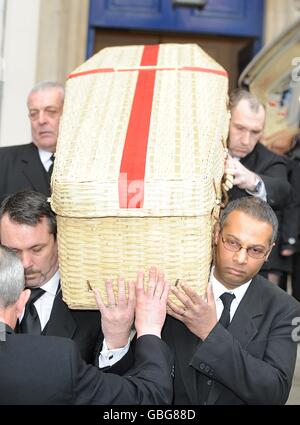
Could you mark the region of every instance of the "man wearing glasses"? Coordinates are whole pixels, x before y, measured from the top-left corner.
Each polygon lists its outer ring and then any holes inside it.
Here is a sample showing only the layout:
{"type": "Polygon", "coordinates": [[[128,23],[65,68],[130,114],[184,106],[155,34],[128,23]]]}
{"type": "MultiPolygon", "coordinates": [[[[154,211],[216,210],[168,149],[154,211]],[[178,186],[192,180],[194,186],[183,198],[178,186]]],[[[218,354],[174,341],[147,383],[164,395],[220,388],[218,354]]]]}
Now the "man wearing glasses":
{"type": "Polygon", "coordinates": [[[265,201],[255,197],[244,197],[229,203],[223,212],[214,234],[214,260],[206,300],[199,296],[184,282],[178,287],[173,287],[173,292],[183,305],[179,306],[168,301],[168,316],[162,336],[175,353],[175,371],[174,404],[284,404],[287,400],[292,382],[296,358],[297,347],[296,342],[300,341],[300,304],[286,293],[257,274],[269,255],[276,239],[278,221],[272,209],[265,201]]]}

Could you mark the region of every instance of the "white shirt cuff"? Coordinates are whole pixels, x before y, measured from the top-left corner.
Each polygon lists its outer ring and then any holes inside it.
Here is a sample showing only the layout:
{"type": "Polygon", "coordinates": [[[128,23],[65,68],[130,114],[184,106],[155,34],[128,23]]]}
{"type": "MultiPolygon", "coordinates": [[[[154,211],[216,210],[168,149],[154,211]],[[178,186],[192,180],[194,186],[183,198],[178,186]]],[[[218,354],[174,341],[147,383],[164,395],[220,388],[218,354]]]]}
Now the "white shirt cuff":
{"type": "Polygon", "coordinates": [[[246,192],[251,195],[257,197],[258,197],[264,201],[267,201],[267,194],[264,182],[260,179],[262,183],[258,192],[254,192],[246,189],[246,192]]]}
{"type": "Polygon", "coordinates": [[[126,355],[129,349],[130,345],[130,337],[127,344],[123,347],[116,349],[108,349],[105,339],[103,341],[102,349],[99,356],[99,368],[110,367],[116,363],[123,357],[126,355]]]}

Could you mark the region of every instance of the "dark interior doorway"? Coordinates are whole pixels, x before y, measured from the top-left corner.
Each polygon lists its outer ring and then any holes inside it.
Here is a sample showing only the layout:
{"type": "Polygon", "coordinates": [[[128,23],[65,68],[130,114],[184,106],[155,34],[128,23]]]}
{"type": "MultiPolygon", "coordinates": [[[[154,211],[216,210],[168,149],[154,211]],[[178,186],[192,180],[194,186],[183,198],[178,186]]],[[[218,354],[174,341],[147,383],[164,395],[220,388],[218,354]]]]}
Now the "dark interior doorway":
{"type": "Polygon", "coordinates": [[[190,34],[157,32],[150,32],[134,30],[126,30],[104,29],[97,28],[95,33],[93,54],[106,47],[114,46],[147,44],[168,43],[196,43],[208,53],[212,57],[225,68],[229,75],[229,80],[230,90],[236,87],[239,75],[250,60],[252,53],[253,39],[242,37],[233,37],[190,34]]]}

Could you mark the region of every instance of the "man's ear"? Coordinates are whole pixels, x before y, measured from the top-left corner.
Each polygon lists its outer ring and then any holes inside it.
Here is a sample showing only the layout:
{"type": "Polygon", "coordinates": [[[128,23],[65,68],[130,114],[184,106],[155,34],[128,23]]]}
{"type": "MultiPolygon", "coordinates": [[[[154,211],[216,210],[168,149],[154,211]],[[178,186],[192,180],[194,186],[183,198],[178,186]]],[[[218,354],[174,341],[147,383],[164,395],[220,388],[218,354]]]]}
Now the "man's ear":
{"type": "Polygon", "coordinates": [[[19,318],[23,312],[26,304],[30,296],[31,291],[28,289],[26,289],[22,291],[16,303],[16,309],[17,317],[19,318]]]}
{"type": "Polygon", "coordinates": [[[214,227],[214,232],[213,239],[214,245],[217,245],[219,239],[220,229],[221,231],[220,224],[217,222],[214,227]]]}

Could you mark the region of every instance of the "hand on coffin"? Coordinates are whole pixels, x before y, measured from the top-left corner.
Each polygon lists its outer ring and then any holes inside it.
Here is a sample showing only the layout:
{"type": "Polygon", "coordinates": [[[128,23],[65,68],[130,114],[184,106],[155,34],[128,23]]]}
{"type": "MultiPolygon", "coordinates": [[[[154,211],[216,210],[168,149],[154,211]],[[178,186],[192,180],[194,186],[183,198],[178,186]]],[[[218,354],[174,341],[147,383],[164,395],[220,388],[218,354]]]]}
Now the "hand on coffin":
{"type": "Polygon", "coordinates": [[[106,286],[108,305],[105,305],[98,290],[94,290],[96,301],[101,314],[101,326],[108,349],[114,349],[124,347],[128,342],[128,340],[134,319],[135,299],[135,286],[133,282],[130,282],[128,286],[128,301],[126,298],[126,286],[123,278],[118,278],[118,295],[116,298],[113,289],[113,282],[110,280],[106,281],[106,286]]]}
{"type": "Polygon", "coordinates": [[[222,186],[223,190],[227,192],[228,191],[233,187],[233,182],[234,176],[230,174],[226,173],[223,177],[223,181],[222,186]]]}
{"type": "Polygon", "coordinates": [[[166,307],[169,288],[169,284],[165,281],[164,274],[158,271],[155,267],[151,267],[149,271],[149,282],[146,290],[144,286],[144,273],[139,271],[136,284],[136,301],[135,322],[135,326],[137,333],[137,337],[147,334],[151,334],[160,337],[161,335],[161,330],[165,321],[166,315],[166,307]]]}
{"type": "Polygon", "coordinates": [[[222,187],[224,191],[228,192],[233,186],[233,181],[234,177],[233,173],[235,164],[234,160],[232,159],[228,152],[226,152],[225,157],[225,168],[223,178],[222,187]]]}
{"type": "Polygon", "coordinates": [[[200,296],[184,282],[182,282],[179,289],[176,287],[171,287],[171,290],[176,297],[181,302],[183,306],[179,306],[171,301],[168,301],[167,313],[176,319],[184,323],[191,332],[203,340],[206,338],[217,323],[217,319],[216,308],[212,289],[210,284],[208,285],[206,299],[200,296]]]}
{"type": "Polygon", "coordinates": [[[237,185],[241,189],[246,189],[251,191],[255,191],[256,179],[257,178],[256,174],[247,169],[244,165],[242,165],[240,161],[232,157],[228,154],[227,158],[225,162],[225,176],[229,175],[234,177],[230,180],[233,185],[237,185]]]}

